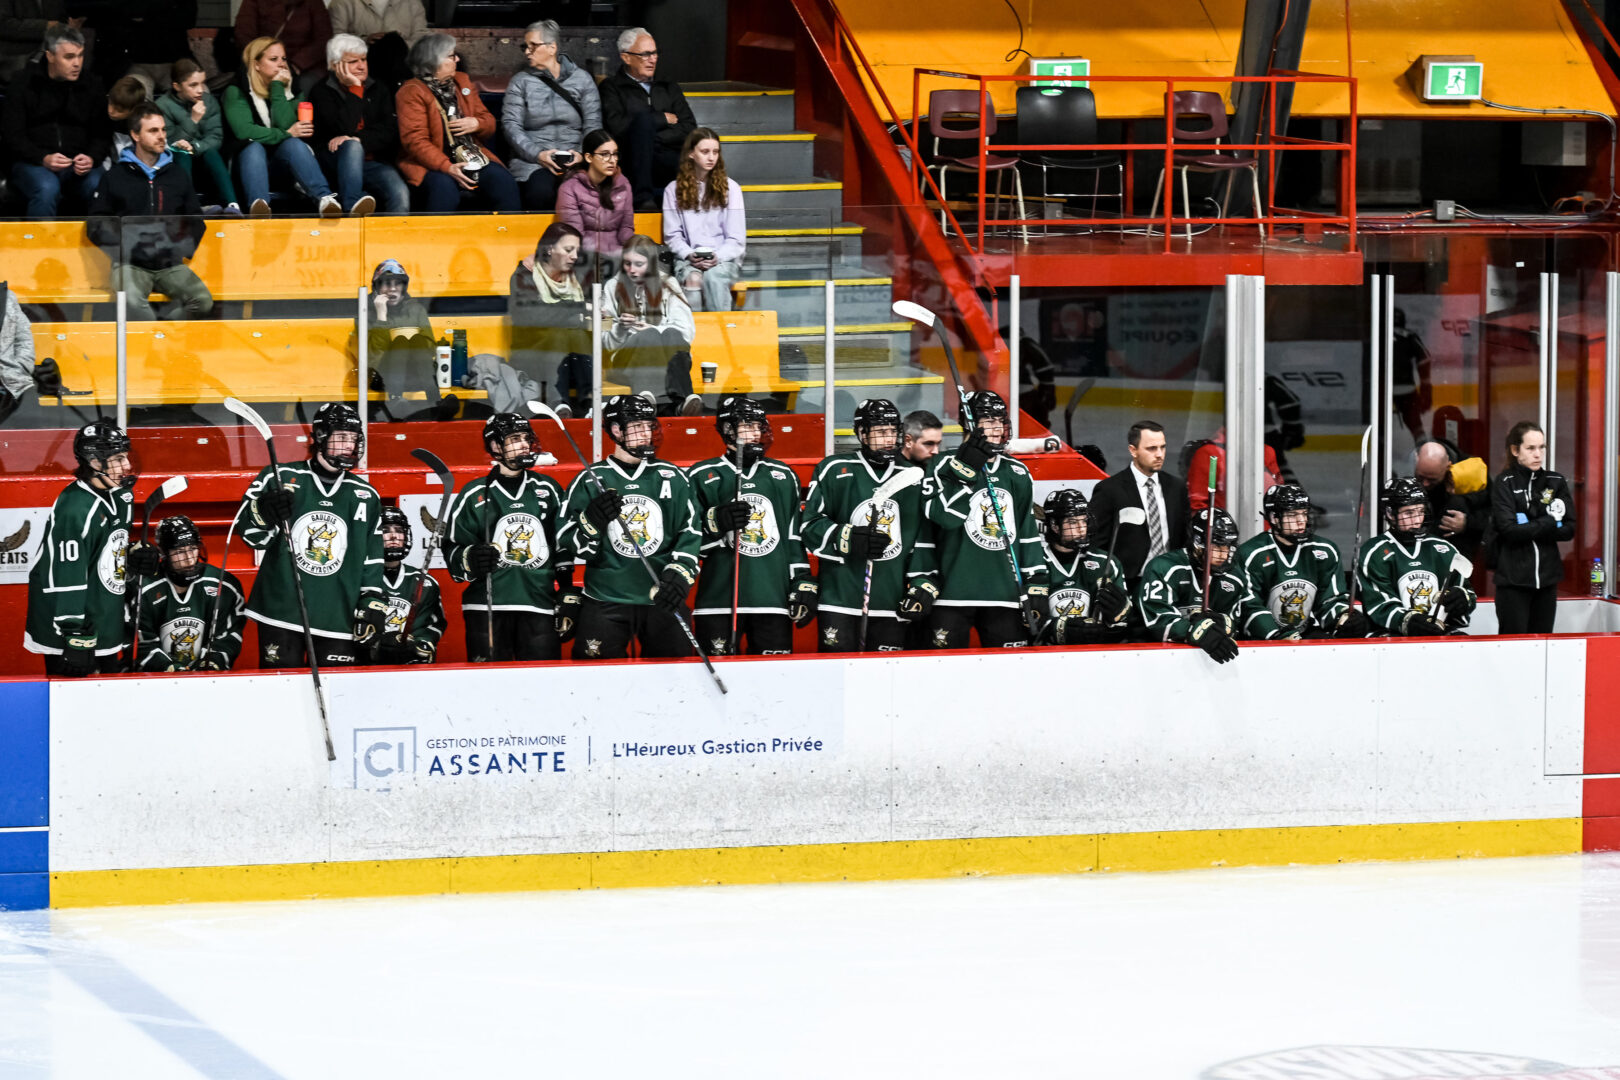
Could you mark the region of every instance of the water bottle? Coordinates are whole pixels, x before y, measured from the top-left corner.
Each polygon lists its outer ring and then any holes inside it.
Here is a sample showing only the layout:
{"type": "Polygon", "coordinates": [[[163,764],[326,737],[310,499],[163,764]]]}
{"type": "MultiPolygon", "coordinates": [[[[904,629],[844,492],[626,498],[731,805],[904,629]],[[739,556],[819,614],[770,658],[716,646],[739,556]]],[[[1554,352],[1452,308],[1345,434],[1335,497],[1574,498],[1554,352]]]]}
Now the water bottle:
{"type": "Polygon", "coordinates": [[[466,329],[457,329],[452,331],[451,360],[451,379],[454,386],[464,386],[468,367],[468,342],[466,329]]]}
{"type": "Polygon", "coordinates": [[[451,381],[452,369],[452,347],[450,342],[441,337],[435,347],[435,370],[436,384],[440,390],[447,390],[453,385],[451,381]]]}
{"type": "Polygon", "coordinates": [[[1605,582],[1605,572],[1602,558],[1594,558],[1590,576],[1590,596],[1603,599],[1606,595],[1605,582]]]}

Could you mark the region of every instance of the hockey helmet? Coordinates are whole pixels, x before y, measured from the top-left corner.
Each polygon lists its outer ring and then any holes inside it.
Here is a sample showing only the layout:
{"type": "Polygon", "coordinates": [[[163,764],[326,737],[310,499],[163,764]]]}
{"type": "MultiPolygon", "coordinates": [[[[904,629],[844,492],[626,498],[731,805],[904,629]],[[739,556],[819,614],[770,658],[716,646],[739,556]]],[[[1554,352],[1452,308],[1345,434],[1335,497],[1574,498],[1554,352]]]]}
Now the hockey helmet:
{"type": "Polygon", "coordinates": [[[530,421],[517,413],[499,412],[491,416],[486,422],[483,429],[483,440],[487,451],[492,459],[511,469],[525,470],[534,467],[538,456],[538,441],[530,421]],[[526,436],[527,441],[523,448],[511,451],[506,448],[507,441],[514,436],[526,436]]]}
{"type": "Polygon", "coordinates": [[[206,552],[200,532],[189,517],[182,515],[175,515],[166,518],[159,523],[156,532],[156,544],[163,558],[164,570],[173,581],[182,585],[195,580],[202,575],[206,562],[206,552]],[[189,547],[195,549],[189,557],[182,555],[177,561],[176,552],[189,547]]]}
{"type": "Polygon", "coordinates": [[[1086,550],[1090,545],[1093,523],[1087,499],[1078,489],[1065,488],[1050,492],[1042,506],[1043,530],[1049,546],[1070,550],[1086,550]]]}
{"type": "Polygon", "coordinates": [[[740,445],[743,469],[750,468],[767,454],[774,438],[767,410],[763,403],[743,396],[729,395],[720,400],[716,420],[716,427],[734,459],[738,443],[738,428],[744,424],[753,424],[758,426],[758,438],[740,445]]]}
{"type": "Polygon", "coordinates": [[[856,408],[853,420],[853,430],[860,442],[863,456],[874,466],[883,467],[891,463],[899,456],[902,440],[902,424],[900,412],[890,400],[880,399],[864,399],[856,408]],[[891,436],[884,446],[882,437],[877,432],[890,428],[891,436]]]}
{"type": "Polygon", "coordinates": [[[662,428],[658,421],[657,406],[650,396],[633,394],[615,396],[609,399],[604,410],[604,419],[610,436],[618,447],[628,453],[645,460],[651,460],[656,457],[662,441],[662,428]]]}
{"type": "Polygon", "coordinates": [[[1225,510],[1217,508],[1205,508],[1194,515],[1188,527],[1188,550],[1196,569],[1201,569],[1205,559],[1206,536],[1212,547],[1210,566],[1213,572],[1219,572],[1225,569],[1231,562],[1239,541],[1239,533],[1234,520],[1225,510]],[[1213,549],[1223,549],[1227,552],[1220,557],[1213,549]]]}
{"type": "Polygon", "coordinates": [[[1310,499],[1303,487],[1297,484],[1287,483],[1268,487],[1263,498],[1263,510],[1265,518],[1271,527],[1273,536],[1288,543],[1296,544],[1310,539],[1314,533],[1315,522],[1310,499]],[[1304,522],[1298,529],[1285,528],[1284,521],[1290,519],[1304,522]],[[1303,514],[1302,519],[1294,515],[1303,514]]]}
{"type": "Polygon", "coordinates": [[[353,469],[358,465],[364,450],[364,435],[360,417],[354,407],[344,402],[333,402],[322,405],[316,412],[311,425],[311,455],[318,454],[331,465],[339,469],[353,469]],[[340,454],[332,452],[329,447],[332,437],[339,432],[352,432],[356,438],[352,452],[340,454]]]}

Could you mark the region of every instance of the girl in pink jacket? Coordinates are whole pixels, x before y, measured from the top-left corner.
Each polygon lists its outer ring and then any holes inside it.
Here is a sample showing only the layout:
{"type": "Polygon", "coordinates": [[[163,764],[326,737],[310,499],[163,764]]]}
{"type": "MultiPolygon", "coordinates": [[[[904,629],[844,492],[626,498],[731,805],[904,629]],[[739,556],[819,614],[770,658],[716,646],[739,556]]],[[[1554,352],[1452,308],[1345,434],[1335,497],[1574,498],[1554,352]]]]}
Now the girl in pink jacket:
{"type": "Polygon", "coordinates": [[[618,167],[618,146],[610,134],[599,129],[588,133],[583,140],[584,160],[559,187],[555,211],[557,220],[578,229],[583,239],[582,252],[576,270],[582,282],[606,281],[616,273],[622,249],[634,233],[633,189],[618,167]]]}

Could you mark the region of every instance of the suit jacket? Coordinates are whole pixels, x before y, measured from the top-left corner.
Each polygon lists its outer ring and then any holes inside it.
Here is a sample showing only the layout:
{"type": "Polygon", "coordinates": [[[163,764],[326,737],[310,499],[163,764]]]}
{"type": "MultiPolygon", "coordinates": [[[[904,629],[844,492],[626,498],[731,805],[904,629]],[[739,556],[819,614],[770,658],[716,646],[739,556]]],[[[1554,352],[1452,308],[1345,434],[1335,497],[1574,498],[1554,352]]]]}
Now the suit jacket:
{"type": "MultiPolygon", "coordinates": [[[[1118,512],[1121,507],[1143,507],[1136,478],[1131,467],[1097,482],[1090,501],[1094,532],[1093,547],[1105,551],[1112,537],[1118,512]]],[[[1166,550],[1173,550],[1183,545],[1186,527],[1191,515],[1185,481],[1162,470],[1157,476],[1165,508],[1166,550]]],[[[1128,581],[1133,585],[1141,576],[1148,559],[1150,540],[1147,524],[1139,526],[1125,525],[1120,527],[1115,554],[1128,581]]]]}

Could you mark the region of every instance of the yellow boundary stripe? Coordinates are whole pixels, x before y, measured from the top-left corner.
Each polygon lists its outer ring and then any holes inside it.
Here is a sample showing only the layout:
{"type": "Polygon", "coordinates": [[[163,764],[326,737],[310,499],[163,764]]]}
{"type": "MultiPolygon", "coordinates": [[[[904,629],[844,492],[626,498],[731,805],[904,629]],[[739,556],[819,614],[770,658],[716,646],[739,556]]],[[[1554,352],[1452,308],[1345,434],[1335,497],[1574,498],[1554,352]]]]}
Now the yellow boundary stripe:
{"type": "Polygon", "coordinates": [[[862,226],[849,225],[822,228],[746,229],[746,236],[751,237],[823,236],[842,235],[859,235],[865,231],[862,226]]]}
{"type": "MultiPolygon", "coordinates": [[[[910,323],[882,323],[878,324],[857,324],[839,325],[835,327],[835,334],[876,334],[909,331],[914,325],[910,323]]],[[[778,328],[779,337],[817,337],[824,336],[825,330],[823,326],[787,326],[778,328]]]]}
{"type": "MultiPolygon", "coordinates": [[[[734,288],[741,287],[748,289],[824,287],[829,279],[745,279],[737,282],[734,288]]],[[[893,279],[889,277],[865,277],[830,279],[835,286],[880,286],[893,284],[893,279]]]]}
{"type": "Polygon", "coordinates": [[[808,132],[792,132],[786,133],[746,134],[730,133],[721,133],[722,140],[727,143],[752,142],[809,142],[814,140],[815,134],[808,132]]]}
{"type": "Polygon", "coordinates": [[[833,181],[825,182],[764,184],[746,184],[740,185],[741,191],[754,193],[765,192],[811,191],[832,190],[842,190],[843,186],[841,182],[833,181]]]}
{"type": "Polygon", "coordinates": [[[1581,851],[1581,818],[1425,824],[1270,828],[1147,833],[822,844],[737,848],[479,857],[52,873],[51,907],[59,907],[663,886],[916,879],[987,875],[1166,870],[1245,865],[1249,866],[1559,854],[1581,851]]]}

